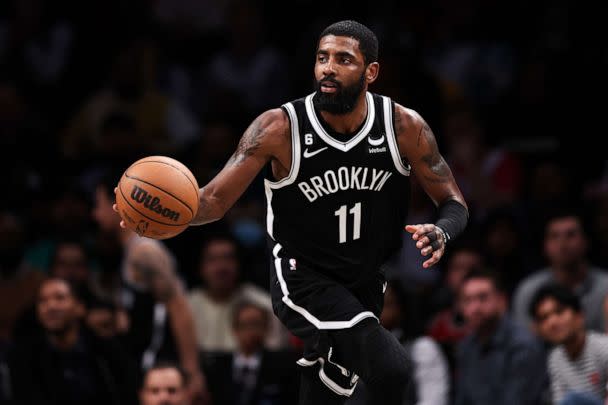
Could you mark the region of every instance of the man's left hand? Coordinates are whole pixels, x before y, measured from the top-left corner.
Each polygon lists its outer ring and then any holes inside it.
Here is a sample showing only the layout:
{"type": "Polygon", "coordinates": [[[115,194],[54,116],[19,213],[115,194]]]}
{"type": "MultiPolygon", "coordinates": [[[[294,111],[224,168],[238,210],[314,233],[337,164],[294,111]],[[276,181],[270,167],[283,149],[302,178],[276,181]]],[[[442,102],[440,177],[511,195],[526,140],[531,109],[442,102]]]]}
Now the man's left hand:
{"type": "Polygon", "coordinates": [[[406,231],[412,234],[412,239],[416,242],[416,246],[424,257],[430,255],[432,256],[422,264],[424,268],[428,268],[439,262],[445,251],[445,247],[446,243],[444,233],[437,227],[433,224],[419,224],[415,225],[407,225],[405,228],[406,231]]]}

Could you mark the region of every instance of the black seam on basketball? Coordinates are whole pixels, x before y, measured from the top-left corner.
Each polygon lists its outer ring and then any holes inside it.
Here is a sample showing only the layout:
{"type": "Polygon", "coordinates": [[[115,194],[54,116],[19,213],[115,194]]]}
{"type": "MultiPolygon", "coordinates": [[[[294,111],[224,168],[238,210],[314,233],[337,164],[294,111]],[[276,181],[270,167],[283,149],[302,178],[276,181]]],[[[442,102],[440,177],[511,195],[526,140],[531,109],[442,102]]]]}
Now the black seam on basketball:
{"type": "Polygon", "coordinates": [[[159,163],[167,165],[177,170],[186,177],[187,180],[192,184],[194,188],[196,193],[198,194],[199,190],[197,186],[192,181],[187,174],[183,172],[180,168],[169,163],[162,161],[150,160],[146,160],[146,161],[133,164],[131,167],[134,167],[141,164],[150,163],[159,163]]]}
{"type": "Polygon", "coordinates": [[[165,223],[158,220],[150,217],[143,213],[139,211],[136,207],[131,204],[125,195],[122,189],[119,184],[119,190],[123,198],[127,204],[139,214],[152,221],[158,223],[162,225],[173,226],[183,226],[188,224],[187,222],[182,224],[177,224],[165,223]]]}
{"type": "Polygon", "coordinates": [[[125,172],[124,176],[130,179],[136,180],[151,186],[167,194],[184,205],[191,213],[192,216],[194,216],[194,213],[190,207],[184,202],[182,200],[171,193],[155,185],[135,176],[131,176],[126,173],[125,172]]]}

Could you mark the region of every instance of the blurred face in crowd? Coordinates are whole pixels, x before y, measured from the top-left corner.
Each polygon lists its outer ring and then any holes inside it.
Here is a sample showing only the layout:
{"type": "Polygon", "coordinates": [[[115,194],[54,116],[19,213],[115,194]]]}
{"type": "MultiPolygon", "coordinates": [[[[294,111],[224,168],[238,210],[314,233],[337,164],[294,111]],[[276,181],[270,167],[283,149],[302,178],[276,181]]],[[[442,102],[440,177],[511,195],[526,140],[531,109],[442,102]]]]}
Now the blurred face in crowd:
{"type": "Polygon", "coordinates": [[[238,276],[239,266],[236,247],[232,241],[219,239],[210,241],[204,248],[203,255],[200,266],[201,276],[205,282],[208,289],[211,291],[222,295],[231,293],[236,286],[238,276]]]}
{"type": "Polygon", "coordinates": [[[555,345],[563,344],[572,339],[576,334],[584,328],[584,318],[582,314],[569,307],[564,306],[552,297],[548,297],[541,301],[537,307],[535,315],[535,324],[537,332],[543,339],[555,345]]]}
{"type": "Polygon", "coordinates": [[[263,349],[269,323],[268,314],[261,308],[253,306],[247,306],[240,309],[234,324],[234,333],[240,350],[246,354],[252,354],[263,349]]]}
{"type": "Polygon", "coordinates": [[[118,229],[120,221],[118,214],[114,212],[112,206],[114,202],[109,196],[108,192],[104,186],[99,185],[96,189],[95,194],[95,203],[93,211],[93,217],[99,225],[102,230],[109,232],[118,229]]]}
{"type": "Polygon", "coordinates": [[[446,274],[446,282],[450,289],[455,292],[459,291],[465,276],[473,269],[482,267],[482,258],[477,252],[470,250],[458,250],[460,251],[453,252],[448,262],[446,274]]]}
{"type": "Polygon", "coordinates": [[[566,217],[553,220],[548,225],[546,230],[544,247],[546,255],[551,265],[556,267],[565,268],[572,267],[578,265],[584,260],[586,252],[587,246],[586,238],[580,220],[575,217],[566,217]]]}
{"type": "Polygon", "coordinates": [[[77,284],[86,283],[89,276],[89,271],[87,255],[82,246],[75,243],[62,243],[57,246],[54,260],[52,266],[51,273],[56,277],[66,279],[77,284]]]}
{"type": "Polygon", "coordinates": [[[97,308],[92,308],[87,312],[85,321],[88,327],[95,332],[96,335],[106,338],[114,337],[117,333],[117,325],[115,313],[112,309],[108,308],[99,307],[97,308]]]}
{"type": "Polygon", "coordinates": [[[506,297],[496,288],[491,280],[486,278],[472,278],[464,282],[461,288],[460,297],[460,304],[462,313],[468,325],[475,331],[481,331],[494,324],[503,316],[506,311],[506,297]]]}
{"type": "Polygon", "coordinates": [[[65,281],[57,279],[52,279],[44,282],[41,287],[39,292],[37,304],[37,314],[40,321],[45,330],[51,333],[61,334],[77,324],[78,320],[84,315],[84,308],[75,297],[69,285],[65,281]]]}
{"type": "Polygon", "coordinates": [[[144,385],[140,392],[140,401],[142,405],[189,405],[187,398],[185,384],[179,371],[174,368],[169,368],[153,369],[148,372],[144,382],[144,385]]]}
{"type": "Polygon", "coordinates": [[[381,314],[380,321],[383,327],[388,330],[392,330],[399,327],[401,322],[402,312],[399,302],[393,288],[389,285],[386,289],[384,296],[384,306],[381,314]]]}

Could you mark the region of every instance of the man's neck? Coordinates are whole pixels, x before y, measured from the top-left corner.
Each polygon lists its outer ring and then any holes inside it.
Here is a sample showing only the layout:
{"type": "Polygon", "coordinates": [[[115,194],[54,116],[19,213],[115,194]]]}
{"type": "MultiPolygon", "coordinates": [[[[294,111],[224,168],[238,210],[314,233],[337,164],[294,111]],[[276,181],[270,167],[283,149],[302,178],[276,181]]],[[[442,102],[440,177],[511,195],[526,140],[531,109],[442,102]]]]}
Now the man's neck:
{"type": "Polygon", "coordinates": [[[587,336],[586,331],[583,329],[576,333],[569,339],[564,344],[564,348],[570,359],[573,360],[579,357],[583,350],[587,336]]]}
{"type": "Polygon", "coordinates": [[[224,290],[218,291],[220,290],[215,290],[207,289],[206,291],[208,296],[213,302],[221,304],[227,303],[232,297],[234,293],[234,291],[224,290]]]}
{"type": "Polygon", "coordinates": [[[573,286],[577,286],[584,282],[588,274],[588,264],[582,260],[581,262],[568,266],[561,266],[563,267],[553,266],[552,269],[554,270],[555,276],[559,283],[565,285],[573,286]]]}
{"type": "Polygon", "coordinates": [[[359,97],[353,110],[345,114],[332,114],[326,111],[321,111],[320,113],[323,119],[334,131],[343,134],[351,134],[361,127],[367,116],[368,111],[366,99],[366,91],[363,91],[359,97]]]}
{"type": "Polygon", "coordinates": [[[492,320],[488,322],[482,326],[478,329],[476,334],[478,339],[480,343],[484,344],[488,343],[495,334],[502,319],[502,316],[492,320]]]}
{"type": "Polygon", "coordinates": [[[80,329],[77,323],[64,331],[57,333],[52,333],[48,334],[49,340],[54,347],[63,351],[69,350],[75,346],[78,341],[80,329]]]}

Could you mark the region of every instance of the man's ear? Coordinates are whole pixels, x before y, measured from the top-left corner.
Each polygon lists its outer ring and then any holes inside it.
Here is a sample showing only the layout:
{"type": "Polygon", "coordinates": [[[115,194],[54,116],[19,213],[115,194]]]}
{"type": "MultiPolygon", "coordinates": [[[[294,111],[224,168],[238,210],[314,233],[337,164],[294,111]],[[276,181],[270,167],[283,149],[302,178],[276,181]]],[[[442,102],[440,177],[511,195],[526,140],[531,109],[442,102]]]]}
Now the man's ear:
{"type": "Polygon", "coordinates": [[[380,66],[378,62],[374,62],[369,64],[366,68],[365,74],[365,78],[368,85],[374,82],[377,78],[379,74],[380,66]]]}

